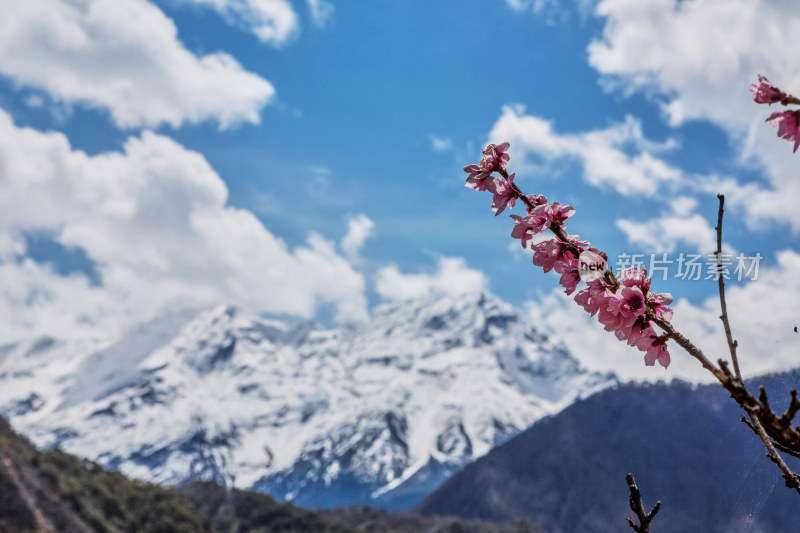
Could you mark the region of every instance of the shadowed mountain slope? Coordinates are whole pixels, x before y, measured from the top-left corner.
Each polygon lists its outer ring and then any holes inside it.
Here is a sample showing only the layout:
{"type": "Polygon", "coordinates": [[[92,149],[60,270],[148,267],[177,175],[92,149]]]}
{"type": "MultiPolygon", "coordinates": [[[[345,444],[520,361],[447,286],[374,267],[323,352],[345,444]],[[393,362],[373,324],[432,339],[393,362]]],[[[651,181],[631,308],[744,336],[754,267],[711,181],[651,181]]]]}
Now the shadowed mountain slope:
{"type": "MultiPolygon", "coordinates": [[[[783,487],[776,468],[765,456],[762,444],[739,420],[741,411],[719,386],[693,386],[680,382],[668,385],[627,385],[604,391],[543,420],[451,477],[425,499],[418,509],[426,515],[444,514],[493,520],[526,517],[552,533],[626,531],[625,517],[630,515],[625,474],[634,473],[647,506],[661,499],[663,507],[652,524],[654,533],[717,532],[800,532],[800,495],[783,487]]],[[[757,382],[766,385],[777,411],[788,403],[788,390],[800,386],[800,372],[758,378],[757,382]]]]}

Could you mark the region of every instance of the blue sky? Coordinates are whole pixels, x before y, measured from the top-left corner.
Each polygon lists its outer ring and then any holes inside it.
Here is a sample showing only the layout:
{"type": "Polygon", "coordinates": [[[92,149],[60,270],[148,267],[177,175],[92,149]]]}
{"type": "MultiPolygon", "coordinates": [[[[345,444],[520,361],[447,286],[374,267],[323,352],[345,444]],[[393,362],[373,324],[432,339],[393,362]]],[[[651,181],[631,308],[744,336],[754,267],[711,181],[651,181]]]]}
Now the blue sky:
{"type": "MultiPolygon", "coordinates": [[[[301,316],[329,323],[353,321],[382,300],[484,287],[526,311],[584,355],[608,336],[587,324],[577,307],[557,295],[557,278],[537,271],[509,236],[512,222],[489,211],[490,197],[464,188],[462,166],[477,161],[486,141],[512,141],[510,166],[523,190],[576,206],[577,213],[568,228],[610,253],[709,252],[719,191],[729,196],[724,238],[730,250],[765,257],[759,266],[769,279],[743,284],[731,297],[745,308],[757,301],[768,328],[742,314],[743,336],[757,346],[761,335],[772,334],[780,347],[756,367],[760,370],[792,366],[797,341],[786,333],[798,320],[795,299],[773,304],[770,290],[800,296],[797,284],[800,218],[791,201],[800,192],[790,147],[762,122],[768,111],[752,103],[748,86],[761,71],[789,90],[800,85],[800,63],[770,40],[793,35],[800,19],[784,15],[782,2],[760,0],[737,15],[731,5],[709,0],[678,4],[663,0],[644,5],[624,0],[579,3],[547,1],[381,2],[202,0],[46,1],[35,7],[14,0],[5,24],[0,23],[0,109],[11,118],[0,135],[0,187],[9,203],[0,225],[6,236],[0,247],[5,287],[6,341],[36,334],[72,335],[103,334],[173,306],[228,300],[252,312],[301,316]],[[757,34],[766,17],[778,30],[768,39],[757,34]]],[[[657,287],[682,298],[686,328],[701,337],[715,337],[714,283],[670,279],[657,287]]],[[[620,356],[583,357],[584,363],[643,378],[653,374],[628,364],[639,356],[611,340],[602,348],[620,356]]],[[[695,376],[689,366],[674,375],[695,376]]]]}

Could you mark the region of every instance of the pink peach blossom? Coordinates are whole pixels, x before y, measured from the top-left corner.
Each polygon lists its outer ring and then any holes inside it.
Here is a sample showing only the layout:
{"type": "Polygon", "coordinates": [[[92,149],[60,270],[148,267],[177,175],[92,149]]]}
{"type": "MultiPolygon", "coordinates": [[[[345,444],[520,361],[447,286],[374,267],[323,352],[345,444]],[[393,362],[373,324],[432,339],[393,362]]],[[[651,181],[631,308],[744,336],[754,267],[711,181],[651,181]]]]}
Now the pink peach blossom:
{"type": "Polygon", "coordinates": [[[671,361],[669,353],[666,344],[666,337],[657,337],[646,351],[645,360],[645,364],[648,366],[653,366],[657,360],[662,367],[667,368],[671,361]]]}
{"type": "Polygon", "coordinates": [[[550,239],[531,246],[531,250],[534,250],[533,261],[534,265],[542,267],[545,273],[554,270],[561,275],[560,282],[565,288],[568,295],[572,294],[576,290],[577,286],[580,281],[580,274],[578,268],[579,264],[579,260],[570,249],[566,243],[556,239],[550,239]]]}
{"type": "Polygon", "coordinates": [[[465,183],[466,187],[479,191],[485,191],[490,180],[490,174],[479,169],[477,165],[471,165],[464,168],[465,171],[471,173],[465,183]]]}
{"type": "Polygon", "coordinates": [[[648,298],[648,306],[656,317],[663,319],[668,321],[672,319],[673,313],[672,309],[667,306],[673,302],[672,294],[666,293],[661,293],[655,294],[649,293],[651,294],[648,298]]]}
{"type": "Polygon", "coordinates": [[[466,187],[479,191],[486,190],[490,183],[490,177],[493,172],[504,167],[511,157],[507,152],[510,145],[508,142],[497,145],[490,144],[482,151],[483,157],[479,163],[465,166],[463,170],[469,174],[465,184],[466,187]]]}
{"type": "Polygon", "coordinates": [[[553,224],[557,224],[559,227],[563,225],[563,221],[571,217],[575,210],[572,206],[562,206],[559,202],[555,202],[549,205],[543,203],[539,204],[524,217],[520,217],[516,215],[510,215],[515,221],[515,226],[512,232],[512,237],[522,240],[522,246],[526,247],[528,242],[533,235],[540,233],[550,228],[553,224]]]}
{"type": "Polygon", "coordinates": [[[562,206],[559,202],[553,202],[548,209],[548,217],[551,224],[555,224],[559,226],[562,226],[564,222],[574,214],[575,210],[571,205],[562,206]]]}
{"type": "MultiPolygon", "coordinates": [[[[543,195],[528,195],[527,197],[530,202],[533,206],[533,210],[538,206],[547,204],[547,198],[543,195]]],[[[532,208],[526,207],[528,213],[532,213],[532,208]]]]}
{"type": "Polygon", "coordinates": [[[542,232],[549,228],[550,223],[547,214],[547,206],[541,204],[529,214],[523,217],[516,215],[509,215],[515,221],[515,225],[510,236],[517,239],[521,239],[523,248],[527,247],[528,243],[533,236],[542,232]]]}
{"type": "Polygon", "coordinates": [[[523,217],[516,215],[509,215],[514,220],[515,224],[512,229],[511,236],[516,239],[520,239],[523,248],[527,247],[528,243],[533,236],[543,231],[538,224],[535,224],[533,220],[528,217],[523,217]]]}
{"type": "Polygon", "coordinates": [[[598,317],[601,323],[603,323],[608,331],[612,331],[625,328],[630,328],[640,316],[644,315],[646,311],[646,301],[645,296],[639,287],[622,287],[622,290],[615,294],[606,301],[606,305],[604,309],[601,308],[598,317]]]}
{"type": "MultiPolygon", "coordinates": [[[[542,267],[546,273],[555,268],[558,273],[563,273],[563,268],[578,268],[579,264],[579,260],[569,248],[567,244],[557,239],[550,239],[531,246],[531,250],[534,251],[533,260],[534,265],[542,267]],[[561,269],[558,265],[562,265],[561,269]]],[[[570,241],[574,243],[585,244],[580,241],[570,241]]]]}
{"type": "Polygon", "coordinates": [[[582,290],[577,293],[574,299],[580,305],[589,313],[593,316],[598,313],[600,309],[606,305],[606,301],[610,298],[612,294],[605,282],[601,278],[587,283],[587,288],[582,290]]]}
{"type": "Polygon", "coordinates": [[[559,263],[555,271],[559,272],[559,267],[562,268],[559,282],[565,289],[566,294],[570,295],[575,292],[580,281],[580,273],[578,269],[573,267],[569,267],[564,263],[559,263]]]}
{"type": "MultiPolygon", "coordinates": [[[[510,174],[507,179],[492,178],[492,173],[499,170],[502,176],[506,176],[504,168],[509,159],[508,153],[509,143],[487,146],[479,163],[463,168],[469,175],[465,186],[481,191],[486,189],[493,193],[492,208],[496,215],[514,206],[518,197],[523,199],[527,209],[526,216],[510,215],[515,224],[511,234],[513,238],[520,239],[523,248],[530,247],[533,253],[532,262],[546,272],[553,271],[560,275],[559,281],[568,295],[576,293],[573,299],[619,339],[645,353],[645,364],[652,366],[657,362],[666,368],[671,361],[666,347],[667,337],[656,333],[652,323],[653,319],[670,320],[673,313],[669,306],[672,302],[672,296],[666,293],[656,294],[650,291],[651,280],[644,268],[634,267],[624,270],[616,277],[610,273],[588,279],[586,288],[576,291],[581,279],[579,254],[588,250],[607,259],[607,255],[579,239],[577,235],[565,235],[565,223],[575,212],[574,207],[554,202],[548,205],[546,197],[539,195],[521,196],[521,192],[514,184],[515,174],[510,174]],[[549,229],[559,237],[531,244],[532,237],[549,229]]],[[[777,113],[770,118],[779,128],[779,135],[800,142],[797,115],[793,113],[777,113]]],[[[764,91],[770,91],[769,81],[760,78],[761,85],[755,90],[757,101],[766,98],[764,91]]]]}
{"type": "Polygon", "coordinates": [[[794,147],[793,152],[796,152],[800,144],[800,110],[793,111],[775,112],[766,119],[773,127],[778,127],[778,136],[783,139],[794,142],[794,147]]]}
{"type": "Polygon", "coordinates": [[[531,250],[534,252],[533,259],[533,264],[543,268],[544,272],[548,272],[554,268],[562,260],[563,248],[556,239],[550,239],[531,246],[531,250]]]}
{"type": "Polygon", "coordinates": [[[494,194],[492,202],[492,209],[496,216],[503,212],[506,207],[512,207],[516,204],[517,195],[513,186],[513,182],[515,175],[512,173],[508,178],[508,180],[495,178],[487,184],[487,189],[494,194]]]}
{"type": "Polygon", "coordinates": [[[753,94],[754,102],[761,104],[772,104],[780,101],[787,96],[784,92],[772,85],[767,78],[759,74],[759,79],[758,83],[751,84],[750,89],[753,94]]]}
{"type": "Polygon", "coordinates": [[[492,169],[492,171],[505,167],[506,163],[510,160],[510,156],[507,151],[511,143],[505,142],[498,145],[490,144],[482,151],[483,155],[482,163],[484,163],[486,167],[492,169]]]}
{"type": "Polygon", "coordinates": [[[644,295],[649,291],[651,279],[647,277],[647,269],[634,266],[623,270],[619,273],[619,277],[625,287],[639,287],[644,295]]]}

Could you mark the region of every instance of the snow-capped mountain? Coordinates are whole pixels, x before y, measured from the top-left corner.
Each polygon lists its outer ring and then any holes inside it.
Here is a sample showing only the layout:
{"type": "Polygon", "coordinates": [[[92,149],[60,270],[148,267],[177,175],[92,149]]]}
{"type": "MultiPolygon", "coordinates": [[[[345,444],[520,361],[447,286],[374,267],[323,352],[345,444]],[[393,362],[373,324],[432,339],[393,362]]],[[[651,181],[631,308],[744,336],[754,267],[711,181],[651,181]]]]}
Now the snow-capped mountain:
{"type": "Polygon", "coordinates": [[[305,322],[267,320],[245,315],[226,305],[199,312],[174,313],[146,323],[111,341],[66,342],[43,338],[0,348],[0,412],[9,417],[16,428],[42,447],[59,446],[135,477],[169,484],[199,477],[263,491],[306,505],[369,503],[400,507],[415,503],[454,470],[531,425],[542,416],[559,411],[580,397],[617,383],[614,375],[585,372],[563,346],[540,333],[511,307],[487,293],[383,305],[360,325],[326,330],[305,322]]]}

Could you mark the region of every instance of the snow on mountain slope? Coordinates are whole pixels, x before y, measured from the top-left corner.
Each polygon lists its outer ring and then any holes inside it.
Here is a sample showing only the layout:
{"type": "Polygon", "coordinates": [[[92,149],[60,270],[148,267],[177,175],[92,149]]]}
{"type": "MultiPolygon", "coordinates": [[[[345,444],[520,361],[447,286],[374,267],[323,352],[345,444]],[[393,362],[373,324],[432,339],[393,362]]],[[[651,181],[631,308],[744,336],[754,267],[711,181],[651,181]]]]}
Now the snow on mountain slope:
{"type": "Polygon", "coordinates": [[[615,376],[585,372],[563,346],[546,338],[508,306],[487,293],[428,301],[415,301],[379,306],[364,324],[323,331],[308,323],[267,320],[243,315],[227,305],[203,312],[168,314],[110,341],[62,342],[46,338],[0,348],[0,409],[18,429],[43,447],[58,446],[134,476],[167,484],[199,478],[262,490],[307,506],[370,503],[399,507],[412,505],[456,469],[549,414],[557,412],[578,398],[616,383],[615,376]]]}

